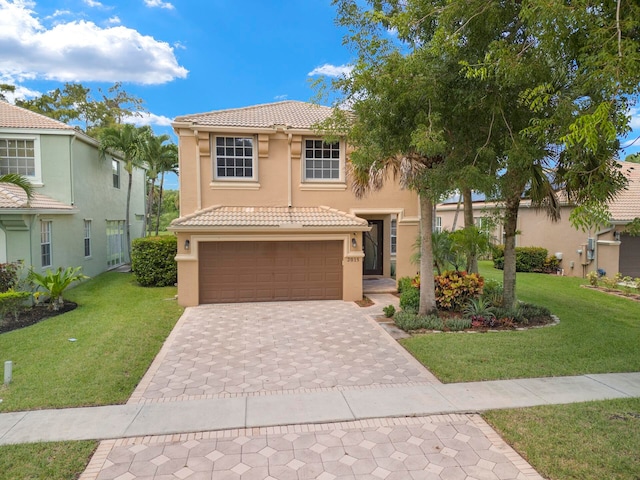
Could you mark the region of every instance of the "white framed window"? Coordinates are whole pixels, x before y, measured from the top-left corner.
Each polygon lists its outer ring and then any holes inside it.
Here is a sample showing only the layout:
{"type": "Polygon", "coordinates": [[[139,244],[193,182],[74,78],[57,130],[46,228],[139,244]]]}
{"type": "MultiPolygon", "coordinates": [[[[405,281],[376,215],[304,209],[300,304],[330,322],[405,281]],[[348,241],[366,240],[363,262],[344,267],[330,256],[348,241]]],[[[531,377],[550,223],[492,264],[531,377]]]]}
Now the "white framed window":
{"type": "Polygon", "coordinates": [[[439,233],[443,232],[442,231],[442,217],[438,216],[435,217],[434,232],[439,233]]]}
{"type": "Polygon", "coordinates": [[[9,135],[0,135],[0,175],[9,174],[13,173],[22,175],[29,179],[33,184],[41,184],[41,166],[39,137],[30,135],[13,134],[9,135]]]}
{"type": "Polygon", "coordinates": [[[107,220],[106,224],[107,244],[107,261],[108,267],[115,267],[125,263],[125,220],[107,220]]]}
{"type": "Polygon", "coordinates": [[[113,187],[120,189],[121,167],[120,163],[118,160],[112,159],[112,169],[113,187]]]}
{"type": "Polygon", "coordinates": [[[257,171],[255,159],[254,137],[238,137],[216,136],[214,141],[215,145],[214,170],[214,180],[240,180],[244,181],[257,179],[257,171]]]}
{"type": "Polygon", "coordinates": [[[390,252],[392,255],[396,254],[397,248],[397,221],[396,219],[392,219],[390,223],[390,252]]]}
{"type": "Polygon", "coordinates": [[[40,231],[41,237],[40,241],[41,247],[41,263],[42,267],[50,267],[52,264],[52,221],[45,220],[41,220],[40,225],[40,231]]]}
{"type": "Polygon", "coordinates": [[[304,139],[304,150],[303,175],[305,181],[318,182],[344,182],[343,172],[344,158],[340,142],[336,142],[328,143],[320,139],[304,139]]]}
{"type": "Polygon", "coordinates": [[[84,219],[84,257],[91,257],[91,231],[92,221],[84,219]]]}

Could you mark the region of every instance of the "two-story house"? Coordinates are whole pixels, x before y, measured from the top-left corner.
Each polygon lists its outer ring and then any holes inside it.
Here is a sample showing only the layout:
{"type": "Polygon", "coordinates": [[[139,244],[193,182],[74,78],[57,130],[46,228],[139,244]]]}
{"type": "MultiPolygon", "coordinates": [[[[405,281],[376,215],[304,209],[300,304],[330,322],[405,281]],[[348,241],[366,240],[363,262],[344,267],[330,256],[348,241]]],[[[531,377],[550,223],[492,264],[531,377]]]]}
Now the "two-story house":
{"type": "Polygon", "coordinates": [[[419,229],[419,202],[415,192],[401,189],[392,177],[388,179],[384,188],[358,200],[352,192],[347,168],[349,148],[343,140],[328,144],[314,129],[314,125],[331,115],[332,108],[296,101],[283,102],[176,117],[172,126],[179,137],[180,216],[170,227],[178,236],[178,295],[180,304],[186,306],[208,303],[282,300],[332,299],[361,300],[363,276],[390,276],[394,267],[397,276],[416,275],[418,267],[409,261],[419,229]]]}
{"type": "MultiPolygon", "coordinates": [[[[0,263],[22,260],[27,268],[32,267],[38,271],[70,266],[82,266],[85,274],[92,276],[128,262],[125,234],[125,216],[127,185],[127,174],[120,158],[109,155],[104,160],[99,156],[98,142],[71,126],[0,100],[0,174],[17,173],[27,177],[35,188],[35,196],[28,202],[25,192],[12,185],[0,184],[0,263]]],[[[134,169],[131,207],[131,237],[142,236],[144,208],[144,169],[134,169]]]]}

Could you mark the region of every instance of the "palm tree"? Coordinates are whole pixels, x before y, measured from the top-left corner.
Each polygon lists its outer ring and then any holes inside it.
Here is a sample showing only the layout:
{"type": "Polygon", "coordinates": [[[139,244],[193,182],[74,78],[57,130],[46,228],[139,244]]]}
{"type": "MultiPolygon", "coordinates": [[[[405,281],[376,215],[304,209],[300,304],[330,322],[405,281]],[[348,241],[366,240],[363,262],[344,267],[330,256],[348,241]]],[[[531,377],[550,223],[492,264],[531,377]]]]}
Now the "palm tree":
{"type": "MultiPolygon", "coordinates": [[[[156,223],[156,236],[158,233],[158,229],[157,225],[159,221],[162,199],[162,182],[164,178],[164,173],[175,169],[177,165],[177,146],[172,143],[165,144],[170,138],[168,135],[164,134],[159,136],[150,135],[144,144],[143,154],[142,158],[147,168],[147,179],[149,183],[147,202],[147,214],[145,218],[150,214],[155,191],[155,184],[159,176],[161,176],[160,193],[157,212],[158,220],[156,223]]],[[[145,229],[151,231],[151,222],[145,229]]]]}
{"type": "Polygon", "coordinates": [[[130,202],[132,187],[132,175],[134,167],[141,167],[144,150],[144,145],[150,134],[150,130],[145,127],[138,128],[130,124],[124,124],[105,128],[101,131],[99,139],[100,143],[99,149],[101,157],[104,159],[108,151],[120,153],[123,157],[125,171],[128,173],[128,180],[125,219],[128,259],[131,260],[130,206],[130,202]]]}
{"type": "Polygon", "coordinates": [[[19,174],[13,173],[8,174],[0,175],[0,183],[5,183],[12,184],[19,187],[25,192],[29,201],[33,196],[33,187],[29,180],[25,177],[19,174]]]}

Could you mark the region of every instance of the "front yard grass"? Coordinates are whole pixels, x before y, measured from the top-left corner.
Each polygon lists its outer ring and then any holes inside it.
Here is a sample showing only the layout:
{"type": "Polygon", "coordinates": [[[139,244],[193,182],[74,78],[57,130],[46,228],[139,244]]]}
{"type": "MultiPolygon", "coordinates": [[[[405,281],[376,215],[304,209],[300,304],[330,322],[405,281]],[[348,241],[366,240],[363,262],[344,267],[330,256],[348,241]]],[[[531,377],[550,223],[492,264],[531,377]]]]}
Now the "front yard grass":
{"type": "MultiPolygon", "coordinates": [[[[0,410],[4,412],[37,409],[120,404],[126,402],[161,347],[183,310],[174,299],[176,287],[156,288],[143,288],[138,286],[130,274],[108,272],[88,281],[68,291],[65,297],[77,303],[77,309],[29,327],[0,335],[0,361],[13,360],[13,381],[8,387],[0,386],[0,410]]],[[[0,458],[0,480],[39,479],[66,480],[77,478],[84,469],[98,442],[93,441],[77,442],[58,442],[3,446],[0,458]]]]}
{"type": "Polygon", "coordinates": [[[638,480],[640,472],[640,398],[615,400],[487,412],[483,416],[511,445],[525,457],[543,477],[555,480],[638,480]]]}
{"type": "MultiPolygon", "coordinates": [[[[519,273],[517,279],[517,294],[519,299],[547,307],[560,318],[560,325],[525,331],[508,331],[468,334],[435,334],[417,335],[400,342],[420,361],[425,365],[444,383],[515,378],[576,375],[594,373],[640,371],[640,356],[637,349],[640,344],[640,303],[627,299],[579,287],[587,281],[577,278],[538,274],[519,273]]],[[[481,274],[486,278],[501,280],[502,272],[493,268],[491,262],[481,262],[481,274]]]]}

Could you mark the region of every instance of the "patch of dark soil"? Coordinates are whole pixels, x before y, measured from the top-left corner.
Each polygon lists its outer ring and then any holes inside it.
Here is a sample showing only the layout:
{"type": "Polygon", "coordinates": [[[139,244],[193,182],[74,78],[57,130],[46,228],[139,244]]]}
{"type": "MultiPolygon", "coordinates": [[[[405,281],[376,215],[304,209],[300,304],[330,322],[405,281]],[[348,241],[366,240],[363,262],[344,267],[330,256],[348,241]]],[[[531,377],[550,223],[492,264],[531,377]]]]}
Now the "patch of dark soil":
{"type": "Polygon", "coordinates": [[[49,318],[74,310],[78,306],[75,302],[65,301],[63,305],[56,311],[49,309],[47,304],[39,305],[28,308],[22,311],[16,320],[12,315],[10,315],[0,322],[0,334],[33,325],[45,319],[49,318]]]}

